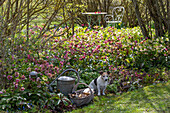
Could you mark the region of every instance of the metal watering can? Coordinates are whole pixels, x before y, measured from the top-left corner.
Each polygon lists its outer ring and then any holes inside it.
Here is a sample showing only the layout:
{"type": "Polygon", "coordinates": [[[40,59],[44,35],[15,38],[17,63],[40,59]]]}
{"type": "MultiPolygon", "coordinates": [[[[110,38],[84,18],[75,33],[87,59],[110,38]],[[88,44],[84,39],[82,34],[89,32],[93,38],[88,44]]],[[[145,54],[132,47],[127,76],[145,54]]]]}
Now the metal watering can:
{"type": "Polygon", "coordinates": [[[77,75],[78,79],[77,83],[79,83],[80,77],[78,72],[74,69],[67,69],[65,70],[53,81],[48,85],[49,90],[52,92],[53,92],[53,90],[51,86],[51,85],[55,83],[56,80],[57,82],[57,89],[61,91],[60,92],[64,94],[65,96],[69,96],[67,95],[72,92],[72,90],[75,85],[75,78],[67,76],[60,76],[63,75],[65,72],[70,71],[74,71],[77,75]]]}

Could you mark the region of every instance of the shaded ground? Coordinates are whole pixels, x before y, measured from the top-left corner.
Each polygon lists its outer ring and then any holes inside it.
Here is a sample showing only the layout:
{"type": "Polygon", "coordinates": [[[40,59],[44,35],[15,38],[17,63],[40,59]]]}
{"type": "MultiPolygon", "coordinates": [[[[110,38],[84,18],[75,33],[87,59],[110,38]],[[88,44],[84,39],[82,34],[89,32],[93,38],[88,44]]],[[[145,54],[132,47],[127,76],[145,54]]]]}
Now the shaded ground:
{"type": "Polygon", "coordinates": [[[133,91],[125,93],[120,96],[116,97],[115,96],[110,94],[105,97],[106,96],[99,96],[101,97],[96,96],[94,99],[94,103],[87,106],[86,106],[81,109],[74,110],[73,113],[103,113],[101,112],[110,113],[124,113],[124,112],[128,113],[132,113],[137,112],[137,113],[150,112],[154,112],[169,113],[170,111],[170,80],[169,82],[161,84],[161,83],[158,84],[145,87],[138,90],[133,91]]]}

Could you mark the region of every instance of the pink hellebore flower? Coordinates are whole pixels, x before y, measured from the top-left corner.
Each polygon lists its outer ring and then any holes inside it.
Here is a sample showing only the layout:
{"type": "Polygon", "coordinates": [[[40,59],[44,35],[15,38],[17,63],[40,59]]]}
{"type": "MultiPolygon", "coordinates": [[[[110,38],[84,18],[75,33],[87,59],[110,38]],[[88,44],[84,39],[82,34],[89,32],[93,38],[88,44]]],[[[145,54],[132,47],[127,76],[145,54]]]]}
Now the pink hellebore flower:
{"type": "Polygon", "coordinates": [[[29,75],[29,79],[33,81],[35,81],[32,77],[31,79],[31,75],[29,75]]]}
{"type": "Polygon", "coordinates": [[[30,55],[27,55],[27,58],[30,59],[30,55]]]}
{"type": "Polygon", "coordinates": [[[36,61],[33,57],[33,61],[36,62],[36,61]]]}
{"type": "Polygon", "coordinates": [[[2,90],[1,92],[0,90],[0,94],[3,94],[2,90]]]}
{"type": "Polygon", "coordinates": [[[16,79],[17,84],[20,80],[18,79],[16,79]]]}
{"type": "Polygon", "coordinates": [[[92,52],[96,52],[97,51],[97,47],[95,50],[94,48],[92,52]]]}
{"type": "Polygon", "coordinates": [[[15,87],[17,90],[18,86],[18,83],[15,83],[15,87]]]}
{"type": "Polygon", "coordinates": [[[67,65],[70,65],[70,62],[68,62],[67,65]]]}
{"type": "Polygon", "coordinates": [[[15,77],[18,77],[19,75],[19,73],[17,72],[15,72],[15,77]]]}
{"type": "Polygon", "coordinates": [[[50,73],[49,73],[46,75],[50,78],[52,78],[54,76],[50,73]]]}
{"type": "Polygon", "coordinates": [[[100,48],[102,46],[98,45],[97,48],[100,48]]]}
{"type": "Polygon", "coordinates": [[[53,68],[53,64],[50,64],[49,67],[52,68],[53,68]]]}
{"type": "Polygon", "coordinates": [[[21,78],[23,81],[25,79],[25,75],[22,75],[21,78]]]}
{"type": "Polygon", "coordinates": [[[39,88],[41,88],[41,85],[36,86],[39,88]]]}
{"type": "Polygon", "coordinates": [[[21,87],[20,91],[24,91],[26,89],[23,87],[21,87]]]}
{"type": "Polygon", "coordinates": [[[134,48],[132,45],[131,49],[133,50],[134,48]]]}
{"type": "Polygon", "coordinates": [[[78,59],[81,60],[85,59],[86,56],[82,56],[82,57],[78,59]]]}
{"type": "Polygon", "coordinates": [[[60,61],[60,64],[63,65],[65,63],[62,61],[60,61]]]}
{"type": "Polygon", "coordinates": [[[47,70],[46,69],[45,74],[48,74],[50,72],[47,70]]]}
{"type": "Polygon", "coordinates": [[[55,42],[58,42],[57,38],[56,40],[55,38],[55,42]]]}
{"type": "Polygon", "coordinates": [[[10,76],[9,74],[7,77],[8,80],[11,80],[12,78],[11,74],[10,76]]]}
{"type": "Polygon", "coordinates": [[[30,33],[35,34],[35,32],[33,31],[30,33]]]}
{"type": "Polygon", "coordinates": [[[45,64],[48,68],[49,64],[47,61],[45,64]]]}
{"type": "Polygon", "coordinates": [[[68,57],[67,52],[64,57],[64,59],[67,59],[68,57]]]}
{"type": "Polygon", "coordinates": [[[42,30],[42,27],[39,27],[40,30],[42,30]]]}
{"type": "Polygon", "coordinates": [[[79,58],[79,60],[82,60],[82,58],[79,58]]]}
{"type": "Polygon", "coordinates": [[[45,66],[41,64],[39,67],[43,67],[45,66]]]}
{"type": "Polygon", "coordinates": [[[40,79],[40,77],[37,77],[36,81],[38,82],[40,79]]]}
{"type": "Polygon", "coordinates": [[[29,67],[28,66],[27,71],[31,71],[31,68],[29,67]]]}
{"type": "Polygon", "coordinates": [[[12,60],[14,60],[14,56],[12,54],[12,60]]]}
{"type": "Polygon", "coordinates": [[[113,69],[114,71],[118,69],[114,67],[113,69]]]}
{"type": "Polygon", "coordinates": [[[108,41],[104,41],[104,42],[106,45],[108,41]]]}
{"type": "Polygon", "coordinates": [[[5,93],[6,93],[6,90],[2,89],[2,92],[5,93]]]}
{"type": "Polygon", "coordinates": [[[81,57],[84,59],[85,59],[85,56],[81,57]]]}
{"type": "Polygon", "coordinates": [[[38,68],[35,68],[35,71],[38,71],[38,68]]]}

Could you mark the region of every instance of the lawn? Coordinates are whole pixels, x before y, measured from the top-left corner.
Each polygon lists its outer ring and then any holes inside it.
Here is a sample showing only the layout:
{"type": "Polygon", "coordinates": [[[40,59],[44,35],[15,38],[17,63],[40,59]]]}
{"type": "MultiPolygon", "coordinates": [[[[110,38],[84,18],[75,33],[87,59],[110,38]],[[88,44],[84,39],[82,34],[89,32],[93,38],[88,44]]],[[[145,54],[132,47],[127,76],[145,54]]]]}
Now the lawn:
{"type": "Polygon", "coordinates": [[[94,99],[94,100],[93,104],[91,104],[80,109],[78,109],[72,112],[73,113],[86,113],[84,112],[93,113],[100,112],[111,113],[119,113],[123,112],[130,113],[137,113],[150,112],[155,113],[153,112],[169,113],[170,111],[170,81],[166,82],[168,83],[161,83],[154,85],[147,86],[138,90],[130,91],[132,92],[123,93],[123,94],[119,96],[115,96],[111,94],[109,94],[106,96],[96,96],[94,99]]]}

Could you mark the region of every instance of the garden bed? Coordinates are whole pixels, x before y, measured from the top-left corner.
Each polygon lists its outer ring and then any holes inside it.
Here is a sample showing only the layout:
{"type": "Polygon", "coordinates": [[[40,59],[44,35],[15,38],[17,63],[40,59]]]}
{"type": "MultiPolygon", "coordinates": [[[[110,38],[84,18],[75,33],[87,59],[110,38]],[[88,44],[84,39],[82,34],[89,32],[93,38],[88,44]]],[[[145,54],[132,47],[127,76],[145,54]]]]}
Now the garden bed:
{"type": "MultiPolygon", "coordinates": [[[[18,53],[9,53],[9,56],[5,58],[5,60],[0,59],[1,66],[6,69],[0,74],[2,74],[1,79],[4,83],[2,87],[0,87],[0,96],[2,97],[0,101],[0,109],[5,111],[9,110],[14,111],[20,111],[21,109],[27,111],[45,111],[43,110],[61,111],[70,110],[74,108],[68,98],[65,97],[56,90],[57,94],[49,93],[46,84],[50,83],[64,70],[68,68],[75,68],[80,74],[81,82],[89,84],[91,80],[99,76],[98,71],[109,71],[113,73],[112,77],[115,82],[111,85],[109,90],[115,93],[120,92],[121,87],[124,87],[123,83],[130,83],[130,86],[128,90],[133,90],[157,82],[167,81],[169,78],[167,71],[169,67],[168,45],[169,39],[165,37],[148,39],[143,37],[139,27],[122,29],[117,29],[113,27],[107,27],[105,28],[96,26],[94,29],[90,29],[77,26],[75,29],[75,33],[72,38],[67,39],[67,34],[63,36],[48,38],[54,33],[54,29],[47,32],[43,37],[36,39],[36,43],[27,41],[24,30],[21,37],[15,37],[16,40],[13,43],[13,49],[16,50],[21,49],[18,53]],[[32,79],[29,75],[30,71],[35,71],[39,73],[36,79],[32,79]],[[47,39],[49,43],[44,43],[47,39]],[[33,107],[27,104],[35,105],[33,107]]],[[[30,32],[32,33],[28,38],[33,41],[43,27],[38,26],[31,26],[30,32]]],[[[56,32],[61,34],[67,28],[61,28],[56,32]]]]}

